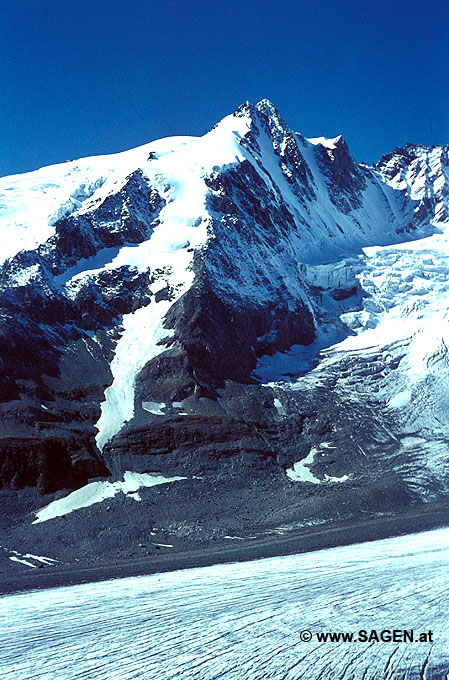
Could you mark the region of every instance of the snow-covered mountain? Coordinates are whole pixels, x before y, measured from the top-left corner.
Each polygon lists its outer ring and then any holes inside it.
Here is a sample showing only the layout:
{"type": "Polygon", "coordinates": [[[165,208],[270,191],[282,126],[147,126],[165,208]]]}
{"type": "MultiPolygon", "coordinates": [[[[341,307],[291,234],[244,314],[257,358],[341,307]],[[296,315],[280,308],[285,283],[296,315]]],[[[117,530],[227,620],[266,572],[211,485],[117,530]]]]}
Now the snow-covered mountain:
{"type": "Polygon", "coordinates": [[[0,180],[0,232],[2,236],[0,279],[0,395],[1,401],[0,484],[17,489],[37,485],[43,493],[82,486],[92,477],[154,472],[227,480],[230,494],[246,475],[272,479],[279,506],[265,522],[274,525],[297,517],[306,521],[368,512],[389,512],[425,501],[446,499],[449,391],[447,274],[449,263],[449,147],[406,146],[387,155],[372,167],[356,163],[342,137],[307,139],[291,130],[271,103],[264,99],[255,106],[247,102],[203,136],[162,139],[124,153],[72,161],[0,180]],[[301,511],[286,512],[286,498],[300,498],[301,511]]]}

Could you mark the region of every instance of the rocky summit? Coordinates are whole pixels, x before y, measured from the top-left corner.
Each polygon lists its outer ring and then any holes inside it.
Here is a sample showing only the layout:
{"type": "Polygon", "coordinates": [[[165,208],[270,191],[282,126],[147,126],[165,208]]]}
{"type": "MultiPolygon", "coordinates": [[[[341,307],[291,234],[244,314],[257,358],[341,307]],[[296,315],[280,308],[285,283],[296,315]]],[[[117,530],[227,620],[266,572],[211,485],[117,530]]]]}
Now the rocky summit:
{"type": "Polygon", "coordinates": [[[449,495],[449,352],[449,146],[408,145],[384,156],[374,166],[356,163],[342,137],[307,139],[290,129],[274,106],[267,100],[244,104],[202,137],[165,138],[123,153],[82,159],[0,179],[0,482],[2,501],[2,569],[28,568],[56,563],[127,557],[280,533],[321,523],[375,518],[448,503],[449,495]]]}

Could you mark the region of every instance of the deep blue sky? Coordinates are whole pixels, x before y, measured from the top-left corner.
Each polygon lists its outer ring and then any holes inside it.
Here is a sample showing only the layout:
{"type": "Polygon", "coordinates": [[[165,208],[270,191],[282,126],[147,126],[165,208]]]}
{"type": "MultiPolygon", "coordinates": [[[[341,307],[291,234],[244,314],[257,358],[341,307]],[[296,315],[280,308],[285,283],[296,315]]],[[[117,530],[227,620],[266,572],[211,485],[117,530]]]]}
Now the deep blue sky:
{"type": "Polygon", "coordinates": [[[124,150],[160,137],[181,134],[201,135],[245,100],[271,99],[292,128],[307,136],[343,134],[357,160],[373,161],[383,153],[409,141],[428,144],[449,143],[449,3],[445,0],[220,0],[145,0],[0,0],[0,176],[21,172],[66,159],[124,150]]]}

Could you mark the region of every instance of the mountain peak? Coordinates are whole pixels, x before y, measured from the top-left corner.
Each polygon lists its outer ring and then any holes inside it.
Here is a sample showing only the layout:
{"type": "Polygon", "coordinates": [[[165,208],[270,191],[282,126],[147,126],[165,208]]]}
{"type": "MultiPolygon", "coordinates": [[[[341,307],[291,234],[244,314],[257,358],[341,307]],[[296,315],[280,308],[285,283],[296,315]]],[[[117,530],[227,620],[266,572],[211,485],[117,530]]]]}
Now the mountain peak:
{"type": "Polygon", "coordinates": [[[281,126],[285,129],[289,129],[278,110],[270,100],[265,98],[259,101],[258,101],[256,105],[247,100],[237,108],[233,115],[236,116],[248,116],[253,120],[262,119],[265,123],[269,120],[275,121],[277,127],[281,126]]]}
{"type": "Polygon", "coordinates": [[[327,138],[323,136],[312,138],[308,138],[307,142],[308,141],[315,145],[320,145],[328,149],[332,150],[340,146],[347,145],[341,134],[333,138],[327,138]]]}
{"type": "Polygon", "coordinates": [[[267,99],[262,99],[257,103],[255,108],[259,115],[265,123],[269,123],[268,124],[271,129],[273,126],[279,130],[291,132],[289,127],[277,109],[272,102],[267,99]]]}
{"type": "Polygon", "coordinates": [[[257,110],[264,113],[268,112],[272,115],[280,116],[278,115],[280,115],[277,109],[274,105],[269,99],[265,98],[256,103],[256,108],[257,110]]]}
{"type": "Polygon", "coordinates": [[[233,115],[238,117],[245,116],[251,116],[255,113],[256,109],[256,107],[248,100],[247,100],[241,104],[234,112],[233,115]]]}

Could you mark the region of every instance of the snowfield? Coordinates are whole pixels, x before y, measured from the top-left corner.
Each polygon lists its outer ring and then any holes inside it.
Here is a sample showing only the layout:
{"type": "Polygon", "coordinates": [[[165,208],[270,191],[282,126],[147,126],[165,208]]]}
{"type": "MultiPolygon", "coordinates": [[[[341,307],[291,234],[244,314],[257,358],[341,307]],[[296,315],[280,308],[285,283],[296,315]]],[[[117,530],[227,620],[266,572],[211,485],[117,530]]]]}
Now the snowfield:
{"type": "Polygon", "coordinates": [[[0,672],[3,680],[129,680],[138,678],[144,680],[211,680],[216,678],[250,680],[319,680],[442,680],[449,677],[449,624],[447,613],[449,554],[449,528],[435,531],[298,555],[139,577],[5,596],[0,599],[0,672]],[[317,642],[316,632],[357,632],[361,630],[408,630],[419,633],[432,631],[432,642],[317,642]],[[299,634],[304,630],[312,632],[312,640],[302,642],[299,634]]]}

